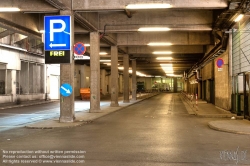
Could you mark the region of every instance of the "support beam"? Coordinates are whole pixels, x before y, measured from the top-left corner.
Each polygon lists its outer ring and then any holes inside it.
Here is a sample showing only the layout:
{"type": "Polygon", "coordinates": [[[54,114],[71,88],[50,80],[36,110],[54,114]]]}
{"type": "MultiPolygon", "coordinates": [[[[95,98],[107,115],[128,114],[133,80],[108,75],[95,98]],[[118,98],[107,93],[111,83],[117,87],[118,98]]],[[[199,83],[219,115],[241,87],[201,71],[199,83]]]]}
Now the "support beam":
{"type": "Polygon", "coordinates": [[[90,35],[90,46],[91,44],[90,50],[91,54],[90,55],[90,111],[88,111],[92,113],[95,112],[101,112],[100,105],[100,61],[99,53],[100,47],[100,40],[99,33],[97,32],[91,32],[90,35]]]}
{"type": "MultiPolygon", "coordinates": [[[[113,1],[107,0],[103,0],[101,4],[99,0],[85,0],[83,3],[82,0],[74,0],[73,3],[74,9],[72,10],[93,10],[91,11],[100,10],[106,10],[111,9],[120,10],[124,10],[127,5],[130,4],[134,4],[138,3],[138,0],[111,0],[113,1]]],[[[172,1],[168,1],[165,3],[170,3],[168,4],[172,5],[172,9],[178,8],[182,8],[201,9],[206,9],[217,8],[215,9],[226,8],[228,5],[228,1],[226,0],[211,0],[207,1],[193,0],[192,1],[188,0],[176,0],[172,1]]]]}
{"type": "Polygon", "coordinates": [[[127,54],[126,53],[123,57],[123,63],[124,67],[123,74],[124,78],[123,76],[124,80],[124,89],[123,87],[124,91],[123,90],[124,101],[122,102],[126,103],[129,103],[130,102],[129,99],[129,55],[127,54]]]}
{"type": "Polygon", "coordinates": [[[113,107],[117,107],[119,106],[118,101],[118,92],[119,94],[118,85],[118,50],[117,46],[111,46],[111,102],[110,106],[113,107]]]}
{"type": "Polygon", "coordinates": [[[136,33],[118,34],[117,37],[118,45],[121,46],[141,46],[146,45],[151,42],[169,42],[173,44],[174,45],[208,45],[212,44],[210,32],[163,32],[161,33],[136,33]]]}
{"type": "Polygon", "coordinates": [[[6,64],[5,75],[5,81],[4,79],[5,83],[5,94],[9,94],[7,92],[8,88],[7,86],[8,74],[7,70],[8,72],[7,67],[7,66],[6,64]]]}
{"type": "MultiPolygon", "coordinates": [[[[71,95],[67,97],[60,96],[60,116],[59,121],[63,123],[72,122],[74,122],[75,118],[74,101],[74,90],[73,90],[71,95]]],[[[72,60],[73,50],[70,50],[70,63],[66,64],[61,64],[60,67],[60,86],[64,83],[69,83],[73,88],[75,84],[74,83],[74,61],[72,60]]],[[[71,17],[71,31],[73,31],[74,27],[74,16],[72,11],[70,10],[64,10],[66,11],[61,11],[60,15],[70,15],[71,17]]],[[[71,45],[73,45],[74,39],[74,35],[71,35],[71,45]]]]}
{"type": "Polygon", "coordinates": [[[132,101],[136,101],[136,99],[137,93],[136,95],[137,88],[136,73],[136,59],[133,59],[132,62],[132,101]]]}

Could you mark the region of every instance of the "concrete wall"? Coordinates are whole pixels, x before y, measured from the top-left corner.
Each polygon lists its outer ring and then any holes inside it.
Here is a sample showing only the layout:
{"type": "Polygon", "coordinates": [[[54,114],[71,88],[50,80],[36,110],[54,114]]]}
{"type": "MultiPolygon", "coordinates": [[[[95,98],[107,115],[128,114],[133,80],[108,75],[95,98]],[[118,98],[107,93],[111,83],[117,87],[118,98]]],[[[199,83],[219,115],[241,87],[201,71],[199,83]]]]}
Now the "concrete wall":
{"type": "Polygon", "coordinates": [[[214,75],[214,69],[213,62],[208,63],[205,67],[204,65],[204,68],[202,68],[202,80],[205,81],[203,80],[213,79],[214,75]]]}
{"type": "Polygon", "coordinates": [[[215,105],[226,110],[230,110],[231,108],[231,86],[229,73],[228,64],[228,51],[227,51],[224,53],[219,57],[214,60],[214,69],[215,85],[216,89],[215,90],[215,105]],[[222,67],[222,71],[218,71],[218,66],[217,68],[216,62],[218,58],[222,58],[224,62],[224,64],[222,67]]]}
{"type": "Polygon", "coordinates": [[[206,92],[205,95],[206,93],[205,99],[207,102],[211,102],[210,98],[211,100],[211,95],[210,97],[211,93],[210,86],[210,81],[209,80],[205,80],[206,82],[206,86],[204,87],[206,92]]]}
{"type": "Polygon", "coordinates": [[[13,51],[9,49],[4,48],[0,48],[0,62],[5,63],[7,63],[7,69],[21,70],[20,69],[21,64],[20,59],[20,54],[19,56],[20,52],[18,51],[13,51]]]}
{"type": "Polygon", "coordinates": [[[76,96],[80,96],[80,90],[81,86],[80,88],[81,82],[81,66],[79,65],[75,65],[74,74],[74,95],[76,96]]]}
{"type": "Polygon", "coordinates": [[[90,86],[90,67],[85,65],[81,65],[81,88],[89,88],[90,86]]]}
{"type": "Polygon", "coordinates": [[[212,102],[211,99],[211,91],[214,89],[211,89],[211,80],[215,79],[214,78],[214,61],[212,61],[210,62],[204,66],[201,70],[203,85],[202,87],[203,89],[204,94],[203,99],[207,101],[208,102],[212,102]]]}

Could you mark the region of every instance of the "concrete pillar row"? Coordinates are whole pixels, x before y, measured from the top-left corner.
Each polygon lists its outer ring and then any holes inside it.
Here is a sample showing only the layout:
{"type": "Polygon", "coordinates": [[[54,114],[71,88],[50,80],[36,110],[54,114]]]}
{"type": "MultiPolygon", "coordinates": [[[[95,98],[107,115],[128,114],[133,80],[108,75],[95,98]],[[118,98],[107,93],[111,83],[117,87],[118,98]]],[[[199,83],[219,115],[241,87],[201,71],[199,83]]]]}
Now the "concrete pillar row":
{"type": "Polygon", "coordinates": [[[124,89],[123,94],[124,98],[123,103],[127,103],[131,102],[129,100],[129,55],[125,54],[124,56],[123,54],[123,62],[124,68],[123,72],[124,80],[124,85],[123,83],[124,88],[122,89],[124,89]]]}
{"type": "Polygon", "coordinates": [[[90,46],[91,44],[90,51],[90,108],[89,112],[101,112],[100,105],[100,58],[99,54],[100,50],[100,40],[99,33],[97,32],[91,32],[90,35],[90,46]]]}
{"type": "Polygon", "coordinates": [[[132,101],[136,101],[136,94],[137,88],[136,73],[136,61],[134,58],[132,61],[132,101]]]}
{"type": "MultiPolygon", "coordinates": [[[[60,95],[60,116],[59,121],[62,122],[72,122],[75,120],[74,103],[74,90],[73,90],[71,95],[67,97],[62,97],[64,96],[60,95]]],[[[70,84],[73,88],[74,86],[74,62],[72,59],[73,51],[71,48],[70,53],[70,63],[66,64],[61,64],[60,67],[60,86],[64,83],[70,84]]],[[[70,15],[71,17],[71,42],[71,46],[73,46],[74,40],[74,31],[74,15],[73,11],[69,10],[68,10],[61,11],[60,15],[70,15]]]]}
{"type": "Polygon", "coordinates": [[[118,95],[119,91],[118,86],[118,47],[116,46],[111,46],[111,102],[110,106],[114,107],[118,107],[119,106],[118,101],[118,95]]]}

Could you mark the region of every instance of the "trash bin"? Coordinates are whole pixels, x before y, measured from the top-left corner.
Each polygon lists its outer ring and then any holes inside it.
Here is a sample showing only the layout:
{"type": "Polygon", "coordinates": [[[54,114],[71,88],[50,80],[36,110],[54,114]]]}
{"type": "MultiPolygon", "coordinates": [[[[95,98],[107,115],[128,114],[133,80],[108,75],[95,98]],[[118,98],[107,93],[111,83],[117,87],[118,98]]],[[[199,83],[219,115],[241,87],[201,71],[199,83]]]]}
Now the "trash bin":
{"type": "Polygon", "coordinates": [[[83,100],[89,100],[90,98],[90,88],[80,88],[80,93],[82,101],[83,100]]]}

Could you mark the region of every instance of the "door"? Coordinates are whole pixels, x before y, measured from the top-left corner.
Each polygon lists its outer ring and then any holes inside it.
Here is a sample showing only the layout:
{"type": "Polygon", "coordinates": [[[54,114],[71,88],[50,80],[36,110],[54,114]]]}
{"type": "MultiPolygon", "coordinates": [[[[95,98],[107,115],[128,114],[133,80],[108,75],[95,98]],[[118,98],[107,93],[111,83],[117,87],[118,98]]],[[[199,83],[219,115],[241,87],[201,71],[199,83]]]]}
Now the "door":
{"type": "Polygon", "coordinates": [[[249,103],[250,105],[249,98],[249,83],[250,73],[246,73],[243,78],[244,80],[244,110],[243,114],[244,112],[244,117],[245,119],[249,119],[250,118],[249,115],[249,111],[250,113],[249,108],[250,108],[249,103]]]}
{"type": "Polygon", "coordinates": [[[59,89],[60,89],[59,87],[60,77],[55,75],[50,75],[50,99],[59,99],[59,89]]]}

